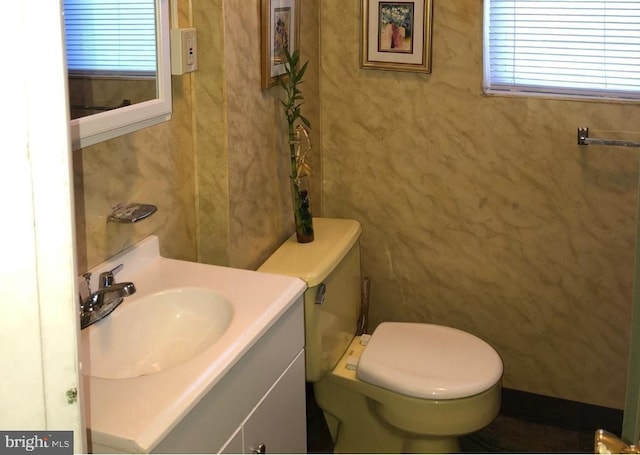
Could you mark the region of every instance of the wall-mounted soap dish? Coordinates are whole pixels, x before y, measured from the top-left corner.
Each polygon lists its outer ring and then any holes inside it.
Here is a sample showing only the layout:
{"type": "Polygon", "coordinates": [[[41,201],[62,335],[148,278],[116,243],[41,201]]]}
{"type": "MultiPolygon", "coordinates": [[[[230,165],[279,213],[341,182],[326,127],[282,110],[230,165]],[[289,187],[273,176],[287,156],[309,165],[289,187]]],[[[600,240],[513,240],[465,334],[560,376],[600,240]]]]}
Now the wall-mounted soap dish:
{"type": "Polygon", "coordinates": [[[112,212],[108,217],[108,221],[120,223],[135,223],[144,219],[150,216],[157,211],[156,205],[136,203],[130,203],[125,205],[121,204],[114,207],[112,212]]]}

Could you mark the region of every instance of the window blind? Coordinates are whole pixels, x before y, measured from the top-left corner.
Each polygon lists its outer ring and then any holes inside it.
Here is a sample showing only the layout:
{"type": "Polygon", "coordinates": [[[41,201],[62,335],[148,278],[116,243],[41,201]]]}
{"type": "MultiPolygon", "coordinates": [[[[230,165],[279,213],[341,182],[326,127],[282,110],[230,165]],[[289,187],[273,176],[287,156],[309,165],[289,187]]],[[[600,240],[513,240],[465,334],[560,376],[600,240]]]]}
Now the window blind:
{"type": "Polygon", "coordinates": [[[156,47],[155,0],[64,0],[65,31],[69,73],[122,75],[151,75],[156,73],[156,47]]]}
{"type": "Polygon", "coordinates": [[[621,0],[617,1],[566,0],[544,1],[515,0],[485,0],[485,92],[531,92],[594,97],[640,99],[640,1],[621,0]]]}

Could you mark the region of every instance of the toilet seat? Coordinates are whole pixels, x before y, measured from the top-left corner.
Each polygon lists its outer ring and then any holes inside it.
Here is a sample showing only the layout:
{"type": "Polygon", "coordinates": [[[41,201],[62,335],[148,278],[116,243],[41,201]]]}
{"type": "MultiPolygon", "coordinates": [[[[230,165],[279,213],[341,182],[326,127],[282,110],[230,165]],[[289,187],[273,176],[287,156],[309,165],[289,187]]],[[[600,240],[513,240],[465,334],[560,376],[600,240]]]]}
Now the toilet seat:
{"type": "Polygon", "coordinates": [[[491,346],[476,336],[454,328],[430,324],[384,322],[377,327],[362,354],[357,367],[357,375],[362,381],[413,397],[431,399],[452,399],[469,397],[486,391],[499,381],[503,372],[503,366],[501,358],[491,346]]]}

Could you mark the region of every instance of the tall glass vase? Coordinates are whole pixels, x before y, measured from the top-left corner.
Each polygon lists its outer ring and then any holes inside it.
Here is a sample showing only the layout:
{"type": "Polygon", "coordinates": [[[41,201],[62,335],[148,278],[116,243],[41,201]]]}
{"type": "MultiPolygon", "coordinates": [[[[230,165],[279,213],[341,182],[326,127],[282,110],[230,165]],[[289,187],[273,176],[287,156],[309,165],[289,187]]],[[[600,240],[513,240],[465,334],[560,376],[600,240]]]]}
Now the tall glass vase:
{"type": "Polygon", "coordinates": [[[296,228],[296,238],[299,243],[308,243],[314,240],[313,222],[310,207],[308,185],[308,181],[307,176],[299,178],[291,178],[291,186],[293,206],[295,224],[296,228]]]}

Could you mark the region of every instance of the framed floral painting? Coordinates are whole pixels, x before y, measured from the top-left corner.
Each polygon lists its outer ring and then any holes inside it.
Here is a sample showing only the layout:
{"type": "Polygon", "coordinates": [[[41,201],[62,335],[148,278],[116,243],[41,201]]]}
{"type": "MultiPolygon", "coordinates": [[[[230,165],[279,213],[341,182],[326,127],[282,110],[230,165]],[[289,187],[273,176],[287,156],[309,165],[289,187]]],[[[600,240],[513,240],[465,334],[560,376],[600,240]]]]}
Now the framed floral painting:
{"type": "Polygon", "coordinates": [[[374,0],[361,0],[362,35],[361,40],[361,67],[367,69],[406,71],[431,73],[431,54],[432,0],[416,0],[396,1],[374,0]]]}
{"type": "Polygon", "coordinates": [[[268,88],[276,85],[280,76],[285,74],[284,63],[285,59],[284,54],[285,47],[292,54],[299,46],[299,10],[300,0],[261,0],[261,48],[262,52],[261,73],[261,88],[268,88]]]}

